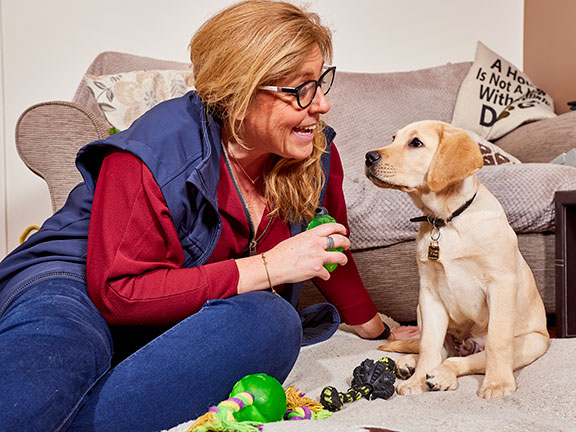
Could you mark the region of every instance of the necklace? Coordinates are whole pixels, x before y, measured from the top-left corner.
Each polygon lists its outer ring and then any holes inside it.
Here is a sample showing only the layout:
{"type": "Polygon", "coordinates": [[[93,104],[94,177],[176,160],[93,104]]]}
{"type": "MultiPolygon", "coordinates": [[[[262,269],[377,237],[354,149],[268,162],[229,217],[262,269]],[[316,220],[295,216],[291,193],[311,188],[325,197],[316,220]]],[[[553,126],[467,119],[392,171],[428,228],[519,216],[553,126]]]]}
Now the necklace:
{"type": "Polygon", "coordinates": [[[260,175],[253,179],[246,171],[242,166],[240,163],[233,154],[229,151],[228,154],[229,152],[230,157],[234,160],[236,164],[241,170],[248,179],[253,185],[259,180],[260,176],[260,175]]]}
{"type": "Polygon", "coordinates": [[[226,147],[222,141],[222,149],[225,161],[233,181],[246,215],[248,222],[250,233],[250,237],[249,242],[245,249],[241,252],[241,257],[248,251],[250,256],[256,254],[256,248],[258,244],[270,227],[274,218],[270,216],[267,206],[265,206],[264,211],[268,213],[268,221],[264,229],[259,236],[256,235],[258,227],[254,227],[247,202],[242,193],[239,185],[234,176],[232,167],[229,159],[234,159],[244,174],[251,182],[253,185],[261,176],[256,177],[256,179],[252,179],[230,152],[226,148],[226,147]]]}
{"type": "Polygon", "coordinates": [[[268,222],[266,226],[259,236],[250,240],[248,246],[244,249],[246,252],[246,248],[249,252],[249,255],[252,256],[256,254],[256,250],[258,243],[264,236],[268,230],[272,223],[273,217],[271,217],[268,213],[268,218],[269,216],[268,222]]]}

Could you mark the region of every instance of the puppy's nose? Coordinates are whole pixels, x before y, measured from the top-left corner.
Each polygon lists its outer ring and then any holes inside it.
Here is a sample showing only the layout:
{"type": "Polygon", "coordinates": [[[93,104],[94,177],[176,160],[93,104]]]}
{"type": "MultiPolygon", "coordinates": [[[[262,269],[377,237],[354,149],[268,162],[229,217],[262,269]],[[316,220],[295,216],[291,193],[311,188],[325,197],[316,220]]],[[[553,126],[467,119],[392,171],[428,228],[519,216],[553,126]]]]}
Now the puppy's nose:
{"type": "Polygon", "coordinates": [[[368,168],[369,167],[377,162],[381,159],[381,154],[376,151],[371,151],[365,154],[365,164],[368,168]]]}

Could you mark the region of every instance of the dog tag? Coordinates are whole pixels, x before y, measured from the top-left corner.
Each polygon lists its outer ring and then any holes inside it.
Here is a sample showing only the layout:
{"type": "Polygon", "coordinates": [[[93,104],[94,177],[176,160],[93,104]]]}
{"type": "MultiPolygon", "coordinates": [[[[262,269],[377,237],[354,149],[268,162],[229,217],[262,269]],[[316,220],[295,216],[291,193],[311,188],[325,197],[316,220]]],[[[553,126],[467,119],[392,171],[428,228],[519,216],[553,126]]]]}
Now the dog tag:
{"type": "Polygon", "coordinates": [[[438,241],[436,240],[431,240],[430,243],[428,251],[428,259],[431,260],[438,260],[439,256],[439,248],[438,241]]]}

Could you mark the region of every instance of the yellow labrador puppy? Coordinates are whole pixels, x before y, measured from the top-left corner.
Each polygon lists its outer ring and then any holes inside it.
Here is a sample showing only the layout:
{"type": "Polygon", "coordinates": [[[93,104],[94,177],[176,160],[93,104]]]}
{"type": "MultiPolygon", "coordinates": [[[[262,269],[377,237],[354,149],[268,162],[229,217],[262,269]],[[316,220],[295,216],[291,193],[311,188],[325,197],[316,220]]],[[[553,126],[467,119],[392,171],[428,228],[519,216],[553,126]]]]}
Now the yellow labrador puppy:
{"type": "Polygon", "coordinates": [[[397,385],[398,394],[419,393],[428,390],[452,390],[458,387],[458,376],[485,373],[485,378],[478,392],[479,396],[489,399],[510,395],[517,389],[513,370],[529,364],[545,353],[549,343],[544,306],[531,271],[518,249],[517,238],[500,203],[478,179],[475,173],[482,167],[483,159],[478,146],[465,131],[438,121],[421,121],[409,125],[397,132],[391,145],[366,153],[365,174],[378,187],[398,189],[408,193],[423,215],[412,220],[420,225],[417,240],[417,257],[420,279],[418,318],[420,338],[394,341],[379,348],[385,351],[411,353],[398,360],[399,372],[410,379],[397,385]]]}

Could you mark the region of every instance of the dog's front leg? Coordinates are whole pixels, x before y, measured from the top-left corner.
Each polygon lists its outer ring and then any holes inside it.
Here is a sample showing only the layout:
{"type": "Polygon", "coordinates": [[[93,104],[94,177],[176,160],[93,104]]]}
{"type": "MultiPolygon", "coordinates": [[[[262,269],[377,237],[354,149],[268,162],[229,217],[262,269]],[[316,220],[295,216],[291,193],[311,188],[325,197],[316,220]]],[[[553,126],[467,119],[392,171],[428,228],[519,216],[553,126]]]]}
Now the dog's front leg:
{"type": "Polygon", "coordinates": [[[440,365],[443,359],[442,354],[443,345],[448,324],[448,315],[444,307],[437,297],[428,289],[421,287],[419,296],[420,330],[421,335],[419,349],[419,356],[414,373],[407,381],[398,384],[397,388],[397,392],[403,395],[423,392],[427,390],[427,386],[426,381],[428,372],[440,365]]]}
{"type": "Polygon", "coordinates": [[[513,372],[514,366],[514,327],[516,311],[517,283],[516,277],[500,274],[497,281],[495,277],[488,289],[487,296],[489,316],[488,332],[486,342],[486,367],[485,378],[477,394],[486,399],[492,399],[512,394],[517,388],[513,372]]]}

